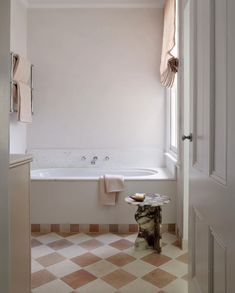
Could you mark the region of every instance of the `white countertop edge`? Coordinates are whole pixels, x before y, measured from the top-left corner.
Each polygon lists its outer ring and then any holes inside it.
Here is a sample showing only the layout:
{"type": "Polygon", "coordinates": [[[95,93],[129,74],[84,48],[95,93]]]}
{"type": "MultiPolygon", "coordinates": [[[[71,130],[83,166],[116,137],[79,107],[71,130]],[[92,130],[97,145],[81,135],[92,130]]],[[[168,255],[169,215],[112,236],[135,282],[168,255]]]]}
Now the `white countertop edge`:
{"type": "Polygon", "coordinates": [[[33,158],[31,155],[27,154],[10,154],[9,161],[10,168],[23,164],[32,162],[33,158]]]}

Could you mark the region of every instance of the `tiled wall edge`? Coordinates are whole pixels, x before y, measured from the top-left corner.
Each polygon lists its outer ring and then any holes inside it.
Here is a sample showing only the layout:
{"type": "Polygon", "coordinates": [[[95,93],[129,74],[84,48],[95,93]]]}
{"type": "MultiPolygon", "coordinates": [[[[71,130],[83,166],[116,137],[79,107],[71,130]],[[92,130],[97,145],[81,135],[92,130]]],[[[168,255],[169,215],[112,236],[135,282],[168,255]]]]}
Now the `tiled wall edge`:
{"type": "MultiPolygon", "coordinates": [[[[134,233],[138,231],[138,225],[136,224],[31,224],[31,232],[50,233],[48,232],[70,233],[80,233],[78,232],[87,233],[108,233],[108,232],[125,234],[126,233],[134,233]]],[[[175,233],[175,224],[162,224],[161,227],[161,231],[164,232],[170,232],[175,233]]]]}

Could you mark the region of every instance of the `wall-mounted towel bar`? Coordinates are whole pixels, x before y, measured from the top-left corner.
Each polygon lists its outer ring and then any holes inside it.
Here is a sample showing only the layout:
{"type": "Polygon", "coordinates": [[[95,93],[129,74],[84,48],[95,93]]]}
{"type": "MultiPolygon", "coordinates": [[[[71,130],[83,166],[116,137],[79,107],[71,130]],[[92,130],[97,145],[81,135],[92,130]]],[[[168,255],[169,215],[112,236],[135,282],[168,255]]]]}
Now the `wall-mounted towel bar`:
{"type": "MultiPolygon", "coordinates": [[[[18,86],[16,81],[14,81],[14,69],[16,65],[17,59],[19,56],[18,54],[11,52],[11,64],[10,89],[10,111],[11,113],[19,111],[18,110],[18,106],[16,102],[14,100],[14,87],[18,86]]],[[[30,80],[31,98],[31,109],[33,115],[33,69],[34,65],[32,64],[31,63],[30,72],[30,80]]]]}

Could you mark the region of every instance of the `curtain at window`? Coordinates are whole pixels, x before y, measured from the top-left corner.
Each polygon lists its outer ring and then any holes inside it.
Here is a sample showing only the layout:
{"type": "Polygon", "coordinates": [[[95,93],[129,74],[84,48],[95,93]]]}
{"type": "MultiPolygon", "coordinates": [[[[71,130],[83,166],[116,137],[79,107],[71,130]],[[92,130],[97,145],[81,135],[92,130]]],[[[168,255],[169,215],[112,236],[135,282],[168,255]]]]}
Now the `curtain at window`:
{"type": "Polygon", "coordinates": [[[163,86],[168,87],[172,87],[174,82],[175,76],[178,70],[178,59],[177,57],[173,55],[173,49],[175,48],[176,42],[175,38],[176,32],[176,0],[166,0],[165,6],[164,9],[164,26],[163,35],[162,50],[160,70],[161,82],[163,86]]]}

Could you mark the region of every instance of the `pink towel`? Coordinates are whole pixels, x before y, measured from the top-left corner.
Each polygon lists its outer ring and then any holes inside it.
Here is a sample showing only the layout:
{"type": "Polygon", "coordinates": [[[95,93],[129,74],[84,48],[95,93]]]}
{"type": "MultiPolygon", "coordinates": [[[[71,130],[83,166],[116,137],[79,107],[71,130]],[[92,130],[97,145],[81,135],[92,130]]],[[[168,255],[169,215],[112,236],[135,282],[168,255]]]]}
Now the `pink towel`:
{"type": "Polygon", "coordinates": [[[119,192],[124,190],[124,176],[120,175],[104,175],[105,180],[105,184],[106,192],[110,193],[113,192],[119,192]]]}
{"type": "Polygon", "coordinates": [[[111,193],[107,193],[106,190],[105,185],[105,181],[104,176],[101,176],[99,180],[99,184],[100,192],[101,203],[104,205],[115,205],[116,201],[116,192],[111,193]]]}
{"type": "Polygon", "coordinates": [[[124,177],[122,176],[104,175],[106,176],[101,176],[100,179],[99,183],[100,191],[101,203],[104,205],[115,205],[117,200],[117,197],[118,193],[124,189],[124,177]]]}
{"type": "Polygon", "coordinates": [[[18,116],[18,120],[22,122],[29,123],[33,122],[32,121],[32,117],[31,100],[31,91],[30,87],[22,82],[18,82],[17,85],[17,92],[18,116]]]}
{"type": "Polygon", "coordinates": [[[29,61],[25,58],[21,56],[17,56],[16,63],[14,67],[13,77],[14,81],[19,82],[19,81],[23,82],[27,84],[29,81],[31,73],[31,65],[29,61]]]}

